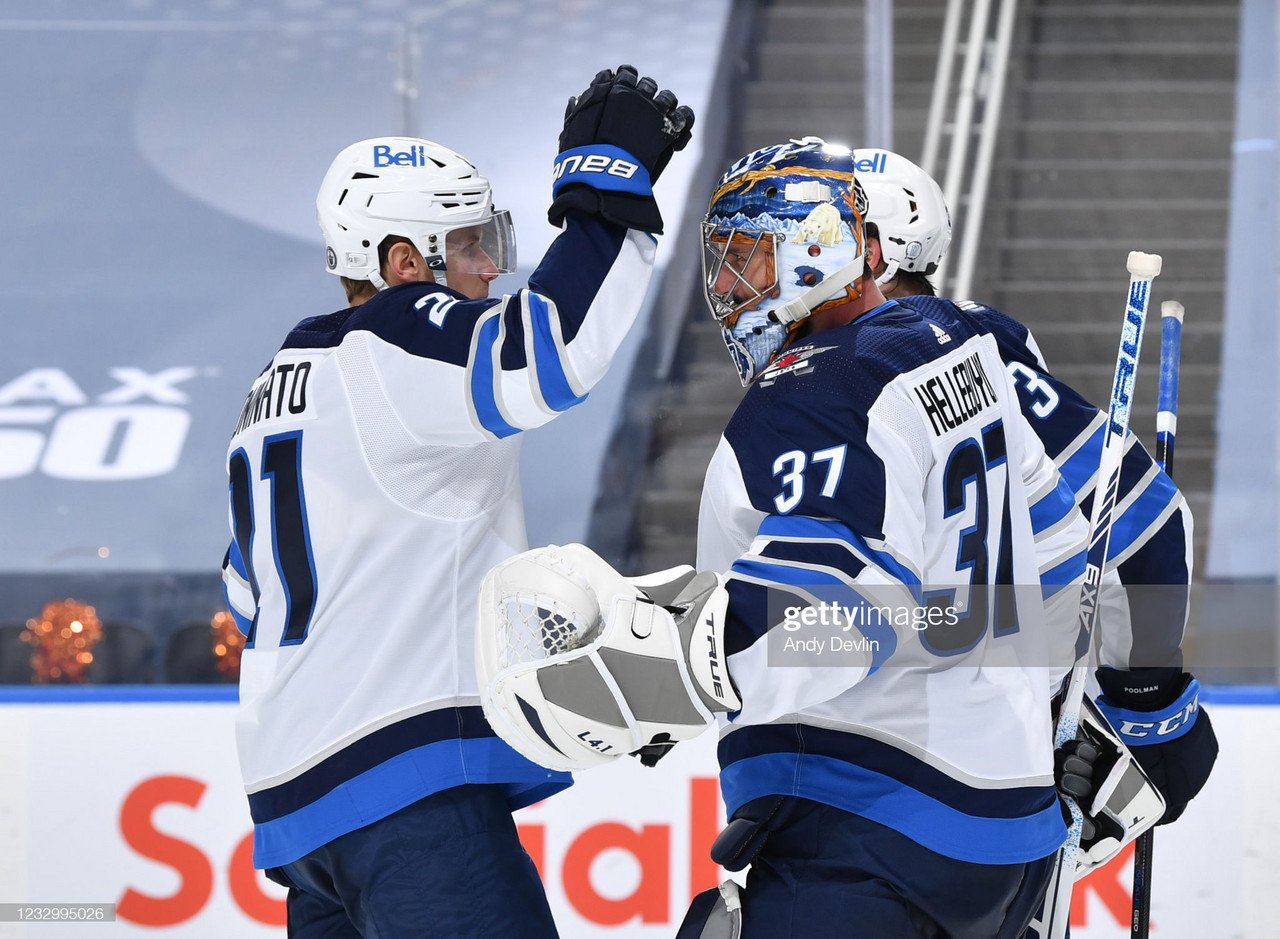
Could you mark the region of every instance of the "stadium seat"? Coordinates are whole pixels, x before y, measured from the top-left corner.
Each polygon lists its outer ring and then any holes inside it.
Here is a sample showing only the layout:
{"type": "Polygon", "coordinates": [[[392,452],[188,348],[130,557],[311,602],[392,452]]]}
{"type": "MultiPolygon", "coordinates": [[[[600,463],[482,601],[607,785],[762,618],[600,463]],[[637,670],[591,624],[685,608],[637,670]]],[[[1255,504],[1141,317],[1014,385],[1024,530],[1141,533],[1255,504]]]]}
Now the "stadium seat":
{"type": "Polygon", "coordinates": [[[88,679],[89,684],[143,684],[153,682],[155,675],[154,659],[155,643],[149,632],[133,624],[124,622],[103,622],[101,639],[93,646],[94,661],[89,668],[88,679]]]}
{"type": "Polygon", "coordinates": [[[217,662],[213,652],[211,629],[208,622],[191,622],[178,627],[168,637],[164,655],[165,681],[176,684],[232,683],[237,679],[221,674],[217,668],[217,662]]]}
{"type": "Polygon", "coordinates": [[[30,662],[32,648],[29,644],[22,642],[20,637],[25,628],[25,624],[0,624],[0,684],[23,685],[31,683],[31,673],[30,662]]]}

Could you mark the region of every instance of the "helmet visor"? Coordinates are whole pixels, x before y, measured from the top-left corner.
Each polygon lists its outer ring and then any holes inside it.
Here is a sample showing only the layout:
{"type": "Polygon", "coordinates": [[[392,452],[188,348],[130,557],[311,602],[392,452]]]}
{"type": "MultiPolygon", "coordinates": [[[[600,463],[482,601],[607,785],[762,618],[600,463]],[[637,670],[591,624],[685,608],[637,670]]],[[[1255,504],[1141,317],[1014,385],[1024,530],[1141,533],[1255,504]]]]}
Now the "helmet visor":
{"type": "Polygon", "coordinates": [[[486,221],[468,224],[448,231],[445,238],[444,264],[448,273],[473,275],[511,273],[516,268],[516,254],[515,235],[508,210],[495,211],[486,221]]]}
{"type": "Polygon", "coordinates": [[[778,233],[730,227],[702,222],[703,244],[702,261],[704,280],[704,294],[713,317],[724,327],[732,327],[742,312],[758,308],[766,298],[776,294],[778,287],[777,254],[778,233]]]}

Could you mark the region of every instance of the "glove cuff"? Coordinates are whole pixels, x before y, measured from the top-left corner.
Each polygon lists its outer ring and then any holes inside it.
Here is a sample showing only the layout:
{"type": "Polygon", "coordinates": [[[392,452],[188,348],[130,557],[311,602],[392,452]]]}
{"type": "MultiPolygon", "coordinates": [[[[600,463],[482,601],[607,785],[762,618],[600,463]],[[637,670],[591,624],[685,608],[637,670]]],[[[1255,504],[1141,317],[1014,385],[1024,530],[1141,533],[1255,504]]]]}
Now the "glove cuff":
{"type": "Polygon", "coordinates": [[[649,172],[639,160],[626,150],[609,144],[595,143],[563,151],[555,159],[553,177],[553,197],[558,195],[567,185],[580,184],[599,190],[622,192],[639,196],[652,196],[652,183],[649,172]]]}
{"type": "Polygon", "coordinates": [[[1110,691],[1097,699],[1096,704],[1125,744],[1130,747],[1139,747],[1166,743],[1182,736],[1192,729],[1199,711],[1200,683],[1192,677],[1182,692],[1172,703],[1159,710],[1134,710],[1109,699],[1110,691]]]}
{"type": "Polygon", "coordinates": [[[1101,666],[1094,672],[1101,691],[1115,705],[1139,711],[1155,711],[1164,709],[1180,697],[1191,677],[1179,668],[1171,667],[1138,668],[1130,670],[1101,666]]]}
{"type": "Polygon", "coordinates": [[[566,215],[574,210],[599,217],[626,228],[657,234],[663,233],[663,221],[656,202],[652,196],[639,196],[621,192],[603,191],[581,184],[573,184],[568,186],[556,196],[548,211],[548,218],[552,225],[560,228],[566,215]]]}

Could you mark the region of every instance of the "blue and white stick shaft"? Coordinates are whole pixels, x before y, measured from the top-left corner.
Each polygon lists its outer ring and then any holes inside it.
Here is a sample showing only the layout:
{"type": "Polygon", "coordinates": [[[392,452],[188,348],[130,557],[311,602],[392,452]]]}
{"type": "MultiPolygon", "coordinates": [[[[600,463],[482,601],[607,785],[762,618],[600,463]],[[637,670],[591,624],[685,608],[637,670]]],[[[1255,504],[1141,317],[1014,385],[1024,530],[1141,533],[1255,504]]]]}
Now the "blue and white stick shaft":
{"type": "MultiPolygon", "coordinates": [[[[1181,335],[1184,313],[1184,307],[1176,301],[1167,300],[1161,304],[1162,336],[1158,401],[1156,459],[1162,470],[1172,476],[1177,423],[1178,384],[1181,349],[1181,335]]],[[[1133,893],[1133,907],[1130,933],[1131,939],[1148,939],[1150,923],[1154,829],[1148,829],[1135,841],[1133,893]]]]}
{"type": "Polygon", "coordinates": [[[1161,362],[1158,405],[1156,455],[1157,461],[1166,474],[1171,472],[1174,454],[1177,424],[1179,367],[1181,348],[1184,307],[1176,301],[1168,300],[1161,304],[1162,328],[1161,362]]]}
{"type": "MultiPolygon", "coordinates": [[[[1131,276],[1103,446],[1094,496],[1078,621],[1077,664],[1073,667],[1056,727],[1055,747],[1060,747],[1075,736],[1100,609],[1100,588],[1106,560],[1132,403],[1141,342],[1146,321],[1152,282],[1161,270],[1161,256],[1134,251],[1128,255],[1127,266],[1131,276]]],[[[1054,881],[1050,886],[1043,909],[1047,922],[1035,923],[1041,939],[1062,939],[1067,935],[1071,896],[1083,822],[1082,811],[1072,798],[1064,796],[1072,821],[1054,881]]]]}

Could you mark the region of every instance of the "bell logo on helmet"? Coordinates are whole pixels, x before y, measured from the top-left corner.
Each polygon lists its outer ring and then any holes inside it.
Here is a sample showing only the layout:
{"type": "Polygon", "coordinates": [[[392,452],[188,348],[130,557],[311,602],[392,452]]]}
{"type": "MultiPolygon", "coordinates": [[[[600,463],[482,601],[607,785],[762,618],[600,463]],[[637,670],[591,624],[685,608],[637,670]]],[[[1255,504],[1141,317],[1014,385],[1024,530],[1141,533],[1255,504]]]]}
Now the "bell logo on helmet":
{"type": "Polygon", "coordinates": [[[393,152],[390,145],[381,144],[373,146],[373,167],[382,168],[393,166],[406,166],[421,167],[429,165],[435,165],[434,161],[430,161],[423,145],[415,145],[406,150],[393,152]]]}
{"type": "Polygon", "coordinates": [[[882,151],[868,158],[854,159],[851,164],[855,173],[885,173],[887,166],[887,153],[882,151]]]}

